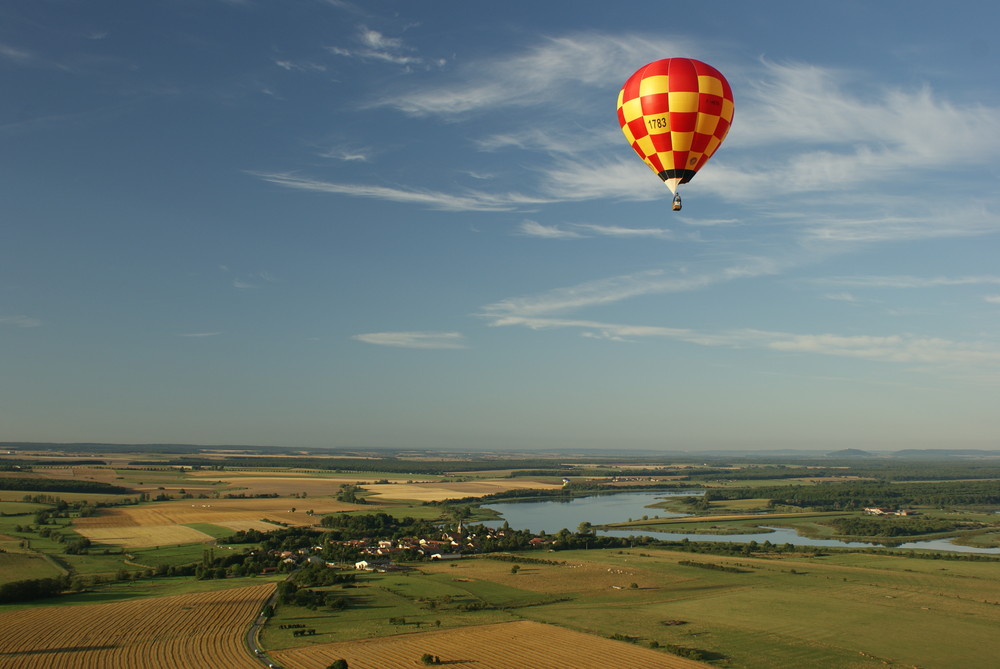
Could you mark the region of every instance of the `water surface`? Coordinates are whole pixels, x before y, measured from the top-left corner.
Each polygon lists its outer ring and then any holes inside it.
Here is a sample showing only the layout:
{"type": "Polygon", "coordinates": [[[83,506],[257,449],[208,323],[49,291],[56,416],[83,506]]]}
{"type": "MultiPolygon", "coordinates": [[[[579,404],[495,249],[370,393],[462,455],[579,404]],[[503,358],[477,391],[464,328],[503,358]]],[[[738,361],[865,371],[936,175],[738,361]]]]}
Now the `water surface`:
{"type": "MultiPolygon", "coordinates": [[[[667,498],[700,495],[702,491],[665,492],[661,491],[596,495],[571,499],[489,504],[484,506],[499,513],[513,528],[553,534],[565,528],[575,532],[582,521],[596,525],[623,522],[645,516],[666,518],[690,515],[648,508],[652,504],[667,498]]],[[[661,532],[632,528],[625,530],[597,530],[598,535],[618,537],[644,536],[671,541],[683,540],[740,543],[769,541],[773,544],[789,543],[798,546],[872,548],[881,546],[876,542],[852,542],[829,539],[812,539],[798,535],[794,529],[761,527],[757,532],[742,534],[710,534],[661,532]]],[[[916,549],[989,554],[1000,554],[1000,548],[962,546],[945,539],[907,542],[893,547],[899,549],[916,549]]],[[[495,527],[502,525],[501,520],[483,523],[495,527]]]]}

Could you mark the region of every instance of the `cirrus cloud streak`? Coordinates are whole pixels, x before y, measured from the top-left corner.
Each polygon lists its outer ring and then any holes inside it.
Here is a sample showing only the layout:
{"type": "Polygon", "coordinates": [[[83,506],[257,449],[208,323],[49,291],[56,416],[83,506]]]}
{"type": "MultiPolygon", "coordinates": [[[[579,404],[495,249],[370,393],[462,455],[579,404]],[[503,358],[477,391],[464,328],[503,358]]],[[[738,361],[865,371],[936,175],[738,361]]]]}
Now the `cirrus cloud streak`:
{"type": "Polygon", "coordinates": [[[366,343],[375,345],[399,348],[418,349],[462,349],[467,348],[463,334],[456,332],[414,332],[379,332],[354,335],[352,339],[366,343]]]}

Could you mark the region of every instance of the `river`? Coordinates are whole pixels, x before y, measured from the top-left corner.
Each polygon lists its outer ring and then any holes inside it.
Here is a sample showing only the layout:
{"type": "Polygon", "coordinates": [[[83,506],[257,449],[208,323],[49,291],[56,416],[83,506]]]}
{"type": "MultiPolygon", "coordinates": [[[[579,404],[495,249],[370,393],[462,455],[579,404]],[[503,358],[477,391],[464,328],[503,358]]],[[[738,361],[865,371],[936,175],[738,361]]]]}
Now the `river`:
{"type": "MultiPolygon", "coordinates": [[[[671,492],[651,492],[620,493],[574,498],[567,501],[557,500],[489,504],[483,506],[498,512],[513,528],[553,534],[565,528],[574,532],[583,521],[598,525],[625,521],[645,516],[666,518],[690,515],[646,507],[665,498],[698,495],[701,491],[671,492]]],[[[751,541],[769,541],[773,544],[789,543],[798,546],[880,548],[877,542],[851,542],[825,539],[812,539],[798,535],[795,530],[782,528],[762,528],[758,533],[725,535],[664,532],[656,532],[635,528],[626,530],[598,530],[598,534],[617,537],[646,536],[664,540],[710,541],[743,543],[751,541]]],[[[893,548],[900,549],[916,549],[989,554],[1000,554],[1000,548],[987,548],[957,545],[948,540],[939,540],[906,542],[893,548]]],[[[495,527],[503,524],[502,520],[483,523],[495,527]]]]}

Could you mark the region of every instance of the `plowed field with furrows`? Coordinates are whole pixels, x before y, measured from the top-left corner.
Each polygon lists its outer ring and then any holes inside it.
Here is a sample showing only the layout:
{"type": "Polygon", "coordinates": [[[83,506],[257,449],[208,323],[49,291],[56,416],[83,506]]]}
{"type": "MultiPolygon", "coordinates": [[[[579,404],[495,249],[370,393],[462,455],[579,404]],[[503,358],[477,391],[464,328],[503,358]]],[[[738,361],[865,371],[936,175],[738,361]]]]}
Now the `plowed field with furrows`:
{"type": "Polygon", "coordinates": [[[243,635],[274,588],[273,583],[248,587],[103,604],[48,607],[0,613],[0,668],[49,669],[166,669],[185,667],[212,667],[226,669],[250,669],[261,666],[244,647],[243,635]]]}
{"type": "Polygon", "coordinates": [[[708,665],[627,643],[589,635],[550,625],[528,621],[513,622],[393,636],[349,642],[330,643],[270,653],[285,669],[322,669],[338,659],[345,659],[352,669],[391,669],[420,667],[423,654],[437,655],[442,663],[486,669],[602,669],[609,667],[620,669],[654,668],[661,669],[705,669],[708,665]]]}

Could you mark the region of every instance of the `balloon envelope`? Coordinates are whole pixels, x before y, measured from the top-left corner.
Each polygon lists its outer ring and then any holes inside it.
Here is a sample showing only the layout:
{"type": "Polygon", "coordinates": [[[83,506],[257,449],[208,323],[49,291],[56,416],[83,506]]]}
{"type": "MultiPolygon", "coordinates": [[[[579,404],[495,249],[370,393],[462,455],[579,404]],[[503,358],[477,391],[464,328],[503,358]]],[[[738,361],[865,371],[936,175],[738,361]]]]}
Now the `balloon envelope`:
{"type": "Polygon", "coordinates": [[[667,185],[675,194],[678,185],[688,182],[715,152],[727,134],[733,119],[734,105],[731,87],[723,75],[713,67],[695,59],[683,58],[669,58],[652,62],[636,71],[625,83],[618,96],[618,117],[623,133],[637,154],[667,185]]]}

